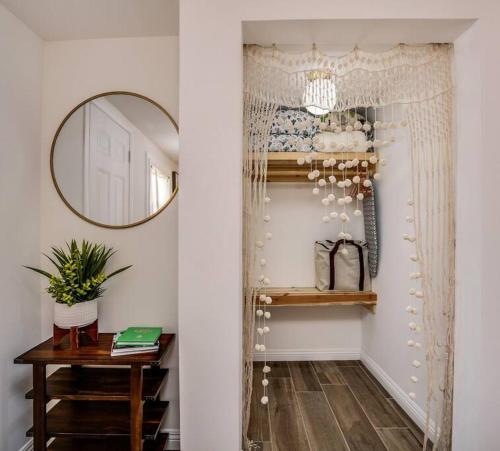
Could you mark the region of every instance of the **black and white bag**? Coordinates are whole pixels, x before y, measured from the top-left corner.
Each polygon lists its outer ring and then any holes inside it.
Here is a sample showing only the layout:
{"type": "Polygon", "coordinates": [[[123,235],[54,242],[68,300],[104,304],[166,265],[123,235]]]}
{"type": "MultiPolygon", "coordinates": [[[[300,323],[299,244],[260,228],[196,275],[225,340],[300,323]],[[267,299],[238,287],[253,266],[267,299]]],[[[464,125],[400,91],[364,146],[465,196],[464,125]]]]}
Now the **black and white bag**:
{"type": "Polygon", "coordinates": [[[333,290],[342,291],[371,291],[371,281],[368,268],[368,248],[366,242],[349,240],[344,240],[333,242],[329,240],[315,242],[315,255],[316,287],[321,291],[333,290]],[[347,249],[347,253],[343,252],[343,249],[347,249]]]}

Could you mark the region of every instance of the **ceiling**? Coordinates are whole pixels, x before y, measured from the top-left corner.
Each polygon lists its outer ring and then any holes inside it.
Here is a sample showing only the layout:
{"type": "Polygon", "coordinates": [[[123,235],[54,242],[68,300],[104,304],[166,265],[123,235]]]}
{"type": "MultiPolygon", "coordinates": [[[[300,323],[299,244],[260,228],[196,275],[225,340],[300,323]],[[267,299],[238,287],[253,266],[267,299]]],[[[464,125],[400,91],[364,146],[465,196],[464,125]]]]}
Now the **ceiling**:
{"type": "Polygon", "coordinates": [[[178,35],[179,27],[179,0],[0,0],[2,4],[44,40],[67,40],[101,38],[138,37],[143,36],[171,36],[178,35]]]}
{"type": "Polygon", "coordinates": [[[376,50],[389,47],[399,43],[407,43],[452,42],[473,24],[474,19],[385,19],[322,19],[316,20],[253,21],[243,23],[243,35],[244,43],[268,46],[273,44],[284,46],[301,46],[316,43],[318,47],[331,48],[338,50],[350,50],[357,44],[361,49],[370,50],[376,50]]]}
{"type": "Polygon", "coordinates": [[[115,94],[104,97],[114,106],[132,123],[146,136],[155,144],[167,154],[167,156],[175,162],[178,162],[179,146],[179,138],[177,130],[173,123],[161,110],[151,103],[135,96],[127,95],[118,95],[115,94]]]}

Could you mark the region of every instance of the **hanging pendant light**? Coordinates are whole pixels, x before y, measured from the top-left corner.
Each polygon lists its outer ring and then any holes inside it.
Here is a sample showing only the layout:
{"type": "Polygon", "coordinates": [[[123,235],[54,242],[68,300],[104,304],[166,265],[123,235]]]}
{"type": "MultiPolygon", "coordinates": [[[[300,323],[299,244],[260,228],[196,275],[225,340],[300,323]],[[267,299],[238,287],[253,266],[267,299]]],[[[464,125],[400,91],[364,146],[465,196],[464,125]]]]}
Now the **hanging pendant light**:
{"type": "Polygon", "coordinates": [[[332,111],[336,102],[336,88],[330,71],[324,71],[316,70],[314,71],[310,71],[307,75],[308,82],[305,89],[303,103],[307,110],[312,114],[316,116],[322,116],[332,111]]]}

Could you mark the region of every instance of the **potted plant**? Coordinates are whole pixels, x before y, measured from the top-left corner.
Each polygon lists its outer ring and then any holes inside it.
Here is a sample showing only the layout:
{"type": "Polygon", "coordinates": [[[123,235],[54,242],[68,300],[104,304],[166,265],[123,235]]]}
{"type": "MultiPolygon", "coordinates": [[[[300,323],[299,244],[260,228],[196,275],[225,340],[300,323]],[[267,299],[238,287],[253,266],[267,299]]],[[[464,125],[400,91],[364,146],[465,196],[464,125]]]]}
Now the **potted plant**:
{"type": "Polygon", "coordinates": [[[94,244],[84,240],[79,247],[75,239],[70,244],[66,243],[67,249],[52,247],[52,257],[43,253],[52,263],[56,268],[59,274],[52,274],[41,269],[28,266],[24,266],[41,274],[49,279],[49,285],[47,291],[54,299],[54,324],[62,329],[67,329],[86,326],[94,322],[97,318],[97,299],[101,297],[105,290],[102,286],[105,281],[131,267],[133,265],[126,266],[106,275],[104,271],[108,261],[115,252],[113,248],[109,248],[102,244],[94,244]]]}

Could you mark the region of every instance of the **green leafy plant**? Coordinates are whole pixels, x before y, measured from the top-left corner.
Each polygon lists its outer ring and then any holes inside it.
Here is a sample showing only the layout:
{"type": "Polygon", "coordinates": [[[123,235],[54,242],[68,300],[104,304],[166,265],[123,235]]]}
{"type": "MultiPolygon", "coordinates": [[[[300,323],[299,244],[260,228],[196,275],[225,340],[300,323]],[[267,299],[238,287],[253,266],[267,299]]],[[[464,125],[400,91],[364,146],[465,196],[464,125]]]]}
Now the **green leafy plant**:
{"type": "Polygon", "coordinates": [[[96,244],[83,240],[80,247],[74,239],[70,243],[66,243],[67,249],[52,247],[52,257],[43,253],[57,269],[59,274],[52,274],[41,269],[28,266],[24,267],[41,274],[49,279],[49,286],[46,291],[54,298],[57,303],[67,304],[69,306],[79,303],[93,300],[102,296],[105,290],[101,285],[108,279],[128,269],[133,265],[123,267],[107,275],[103,272],[108,261],[115,252],[113,248],[109,248],[102,244],[96,244]]]}

